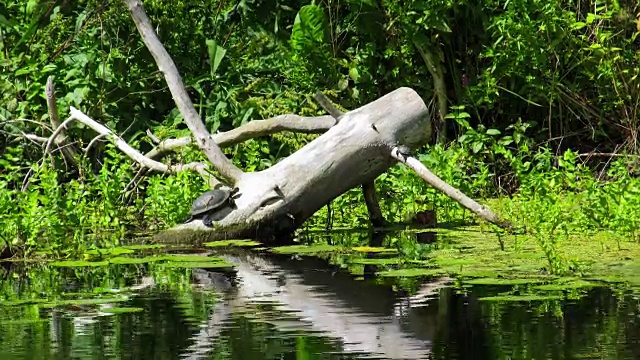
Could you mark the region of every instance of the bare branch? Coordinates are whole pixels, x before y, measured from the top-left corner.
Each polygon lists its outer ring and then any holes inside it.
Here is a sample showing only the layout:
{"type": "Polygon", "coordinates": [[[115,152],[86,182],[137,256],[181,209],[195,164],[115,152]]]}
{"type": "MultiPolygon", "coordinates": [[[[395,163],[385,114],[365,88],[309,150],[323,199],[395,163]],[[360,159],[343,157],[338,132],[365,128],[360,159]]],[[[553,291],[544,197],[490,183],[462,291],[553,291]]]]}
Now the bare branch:
{"type": "Polygon", "coordinates": [[[306,117],[290,114],[286,114],[263,120],[257,120],[251,121],[242,126],[223,133],[215,134],[212,138],[222,147],[228,147],[247,140],[253,138],[264,136],[283,131],[293,131],[303,133],[323,133],[333,126],[337,122],[330,116],[310,117],[306,117]]]}
{"type": "Polygon", "coordinates": [[[56,101],[55,92],[53,81],[53,76],[48,76],[45,89],[45,94],[50,122],[54,129],[61,129],[60,135],[55,138],[55,141],[62,153],[65,161],[65,163],[70,162],[76,166],[78,165],[75,156],[78,155],[74,146],[63,146],[67,141],[65,129],[60,127],[60,123],[59,114],[56,101]]]}
{"type": "Polygon", "coordinates": [[[151,129],[147,129],[146,132],[147,136],[155,143],[158,144],[162,141],[160,139],[153,134],[150,130],[151,129]]]}
{"type": "Polygon", "coordinates": [[[399,152],[398,147],[393,147],[391,151],[391,156],[398,161],[404,164],[413,170],[426,182],[442,192],[485,220],[494,224],[502,228],[511,228],[512,226],[509,222],[499,218],[495,213],[468,197],[459,190],[448,184],[435,175],[418,160],[410,156],[405,156],[399,152]]]}
{"type": "Polygon", "coordinates": [[[314,99],[322,106],[324,110],[328,112],[332,117],[336,119],[336,123],[339,121],[343,114],[343,112],[336,108],[333,104],[321,91],[317,91],[314,96],[314,99]]]}
{"type": "MultiPolygon", "coordinates": [[[[75,121],[75,119],[73,115],[68,118],[61,124],[57,127],[49,138],[44,151],[44,158],[49,153],[51,146],[56,140],[56,139],[64,130],[71,122],[75,121]]],[[[72,109],[74,109],[73,106],[72,109]]]]}
{"type": "Polygon", "coordinates": [[[92,148],[93,144],[99,141],[107,135],[108,134],[100,134],[93,138],[86,147],[84,151],[85,155],[86,156],[91,148],[92,148]]]}
{"type": "Polygon", "coordinates": [[[50,149],[56,138],[61,132],[65,128],[73,121],[77,120],[88,126],[97,132],[98,136],[91,141],[87,148],[88,150],[94,142],[101,138],[106,138],[132,159],[144,167],[156,171],[166,173],[175,173],[187,170],[196,171],[208,180],[209,184],[215,185],[219,183],[208,171],[208,165],[199,162],[195,162],[184,164],[167,165],[146,157],[128,144],[128,143],[108,128],[92,119],[74,107],[70,107],[71,116],[62,123],[54,132],[47,142],[45,150],[45,156],[50,153],[50,149]]]}
{"type": "Polygon", "coordinates": [[[103,125],[90,118],[79,110],[73,107],[70,107],[71,117],[60,126],[62,127],[69,121],[75,119],[90,127],[101,135],[105,137],[115,144],[118,148],[135,161],[144,166],[153,170],[166,173],[171,172],[179,172],[185,170],[196,170],[207,167],[201,163],[196,163],[169,165],[164,164],[148,158],[130,146],[127,142],[103,125]]]}
{"type": "Polygon", "coordinates": [[[442,64],[435,54],[428,49],[420,45],[418,41],[414,40],[413,43],[417,49],[426,65],[428,70],[433,77],[434,87],[434,93],[437,98],[438,110],[438,123],[436,127],[437,135],[437,141],[440,143],[446,141],[446,135],[445,116],[447,112],[447,105],[446,86],[444,78],[444,70],[442,64]]]}
{"type": "Polygon", "coordinates": [[[43,144],[47,142],[48,140],[48,138],[38,136],[34,134],[29,134],[22,132],[21,136],[22,135],[25,138],[33,142],[43,144]]]}
{"type": "MultiPolygon", "coordinates": [[[[51,125],[52,123],[53,128],[58,128],[60,125],[59,113],[58,110],[55,95],[55,91],[53,83],[53,77],[49,76],[46,83],[45,92],[47,102],[48,112],[50,119],[51,125]]],[[[65,136],[64,132],[60,134],[64,137],[65,136]]]]}
{"type": "Polygon", "coordinates": [[[640,156],[636,154],[611,153],[597,153],[593,152],[591,153],[584,153],[576,155],[580,158],[587,157],[587,158],[592,157],[612,158],[613,157],[623,157],[634,158],[640,156]]]}
{"type": "MultiPolygon", "coordinates": [[[[309,117],[305,117],[292,114],[286,114],[263,120],[253,120],[239,127],[226,132],[213,135],[214,141],[222,148],[229,147],[247,140],[284,131],[292,131],[300,133],[317,134],[323,133],[334,125],[337,121],[331,116],[309,117]]],[[[153,149],[144,155],[150,158],[155,159],[162,156],[166,153],[188,145],[192,143],[192,137],[182,137],[180,138],[163,140],[153,149]]]]}
{"type": "Polygon", "coordinates": [[[217,145],[201,120],[189,97],[175,64],[158,38],[139,0],[125,0],[137,28],[144,42],[157,63],[159,69],[164,75],[173,98],[188,127],[191,131],[198,145],[221,175],[235,184],[244,173],[228,159],[217,145]]]}

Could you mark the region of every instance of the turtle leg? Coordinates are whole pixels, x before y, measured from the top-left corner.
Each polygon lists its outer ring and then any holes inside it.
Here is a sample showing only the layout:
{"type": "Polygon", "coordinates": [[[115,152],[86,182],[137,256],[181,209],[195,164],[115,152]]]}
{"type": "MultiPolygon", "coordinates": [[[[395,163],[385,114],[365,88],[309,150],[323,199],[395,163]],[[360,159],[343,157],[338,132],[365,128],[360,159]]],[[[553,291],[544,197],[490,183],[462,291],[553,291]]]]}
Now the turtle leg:
{"type": "Polygon", "coordinates": [[[190,215],[188,219],[185,219],[187,220],[183,223],[185,224],[191,222],[194,218],[194,217],[192,214],[191,217],[190,215]]]}
{"type": "Polygon", "coordinates": [[[207,213],[202,219],[203,226],[204,225],[208,227],[212,227],[212,222],[211,213],[207,213]]]}

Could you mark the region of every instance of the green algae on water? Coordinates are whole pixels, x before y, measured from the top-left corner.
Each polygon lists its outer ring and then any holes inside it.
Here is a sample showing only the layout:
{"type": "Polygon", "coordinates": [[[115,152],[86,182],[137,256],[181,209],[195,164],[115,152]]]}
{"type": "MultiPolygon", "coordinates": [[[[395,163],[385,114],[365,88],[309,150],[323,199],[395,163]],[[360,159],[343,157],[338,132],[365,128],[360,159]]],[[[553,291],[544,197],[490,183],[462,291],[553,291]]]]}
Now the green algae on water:
{"type": "Polygon", "coordinates": [[[23,300],[18,300],[0,301],[0,307],[4,307],[23,306],[30,305],[47,303],[49,301],[45,299],[25,299],[23,300]]]}
{"type": "Polygon", "coordinates": [[[397,249],[388,248],[380,247],[360,246],[356,247],[352,247],[351,250],[353,251],[367,253],[394,253],[394,254],[398,252],[397,249]]]}
{"type": "Polygon", "coordinates": [[[528,294],[522,295],[509,295],[493,296],[483,297],[479,298],[479,301],[496,302],[521,302],[540,301],[557,300],[561,300],[565,297],[558,295],[550,295],[528,294]]]}
{"type": "Polygon", "coordinates": [[[145,257],[141,258],[129,257],[115,257],[110,259],[107,261],[111,264],[127,265],[134,264],[143,264],[158,261],[163,259],[159,257],[145,257]]]}
{"type": "Polygon", "coordinates": [[[214,262],[208,261],[210,262],[169,262],[166,266],[170,268],[194,268],[225,269],[230,269],[234,267],[234,265],[230,263],[220,261],[214,262]]]}
{"type": "Polygon", "coordinates": [[[84,299],[62,300],[53,301],[46,303],[39,305],[44,308],[50,308],[62,306],[86,306],[107,304],[127,301],[129,297],[110,297],[108,298],[98,298],[84,299]]]}
{"type": "Polygon", "coordinates": [[[165,248],[167,246],[163,244],[133,244],[131,245],[126,245],[121,247],[121,248],[131,250],[149,250],[165,248]]]}
{"type": "Polygon", "coordinates": [[[377,276],[386,277],[408,277],[431,276],[439,276],[447,274],[442,269],[438,269],[414,268],[408,268],[406,269],[402,269],[383,271],[375,273],[377,276]]]}
{"type": "Polygon", "coordinates": [[[535,284],[544,282],[544,279],[534,278],[478,278],[474,279],[470,279],[463,282],[466,284],[477,285],[518,285],[535,284]]]}
{"type": "Polygon", "coordinates": [[[89,250],[85,252],[85,254],[95,256],[116,256],[126,254],[131,254],[135,252],[135,251],[129,248],[121,247],[116,247],[114,248],[102,248],[89,250]]]}
{"type": "Polygon", "coordinates": [[[582,289],[587,289],[595,287],[600,287],[605,285],[594,282],[575,278],[569,278],[567,279],[561,279],[553,283],[542,285],[536,286],[535,289],[545,291],[560,291],[582,289]]]}
{"type": "Polygon", "coordinates": [[[202,255],[186,255],[170,254],[160,256],[160,260],[163,260],[173,262],[222,262],[225,261],[221,258],[202,255]]]}
{"type": "Polygon", "coordinates": [[[145,309],[137,307],[136,307],[115,307],[111,308],[107,308],[101,309],[101,312],[106,313],[116,314],[127,313],[134,313],[141,312],[145,309]]]}
{"type": "Polygon", "coordinates": [[[108,266],[110,262],[106,261],[89,261],[71,260],[66,261],[59,261],[51,262],[50,265],[56,267],[93,267],[108,266]]]}
{"type": "Polygon", "coordinates": [[[339,249],[339,247],[333,245],[325,244],[319,244],[317,245],[295,245],[275,247],[270,249],[272,252],[280,254],[311,254],[325,252],[333,252],[339,249]]]}
{"type": "Polygon", "coordinates": [[[402,264],[403,260],[399,258],[359,258],[355,259],[348,260],[350,264],[359,265],[376,265],[380,266],[393,265],[402,264]]]}
{"type": "Polygon", "coordinates": [[[219,241],[216,241],[204,243],[204,247],[252,247],[262,245],[262,243],[252,240],[223,240],[219,241]]]}

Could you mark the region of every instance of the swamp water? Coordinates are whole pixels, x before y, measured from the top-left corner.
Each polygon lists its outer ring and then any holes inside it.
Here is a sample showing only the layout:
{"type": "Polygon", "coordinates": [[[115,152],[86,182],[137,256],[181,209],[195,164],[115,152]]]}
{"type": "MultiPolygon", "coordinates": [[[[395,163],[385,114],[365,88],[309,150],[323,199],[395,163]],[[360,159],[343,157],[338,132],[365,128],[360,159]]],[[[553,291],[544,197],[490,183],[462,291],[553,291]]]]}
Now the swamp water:
{"type": "Polygon", "coordinates": [[[250,242],[229,243],[197,249],[132,246],[88,253],[84,262],[30,263],[0,262],[0,359],[395,359],[580,359],[593,358],[640,359],[640,295],[603,285],[554,291],[550,296],[531,295],[528,290],[539,285],[536,281],[491,282],[481,277],[467,283],[440,276],[416,276],[416,272],[400,277],[383,275],[398,272],[398,253],[381,248],[357,247],[359,240],[347,234],[353,252],[324,245],[313,248],[291,247],[279,251],[257,248],[250,242]],[[252,250],[239,245],[253,245],[252,250]]]}

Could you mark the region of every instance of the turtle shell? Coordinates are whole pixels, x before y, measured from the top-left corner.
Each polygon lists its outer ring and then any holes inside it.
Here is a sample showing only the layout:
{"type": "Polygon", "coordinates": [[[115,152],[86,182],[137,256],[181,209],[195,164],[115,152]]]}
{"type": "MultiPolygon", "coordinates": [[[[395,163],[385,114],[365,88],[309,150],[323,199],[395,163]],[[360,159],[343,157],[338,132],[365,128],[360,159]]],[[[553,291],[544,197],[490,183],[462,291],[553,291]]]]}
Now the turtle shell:
{"type": "Polygon", "coordinates": [[[206,192],[196,199],[193,204],[191,210],[191,216],[202,214],[211,210],[218,208],[228,200],[231,194],[231,190],[221,189],[214,189],[206,192]]]}

